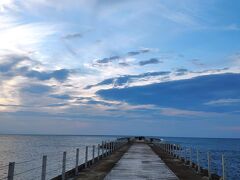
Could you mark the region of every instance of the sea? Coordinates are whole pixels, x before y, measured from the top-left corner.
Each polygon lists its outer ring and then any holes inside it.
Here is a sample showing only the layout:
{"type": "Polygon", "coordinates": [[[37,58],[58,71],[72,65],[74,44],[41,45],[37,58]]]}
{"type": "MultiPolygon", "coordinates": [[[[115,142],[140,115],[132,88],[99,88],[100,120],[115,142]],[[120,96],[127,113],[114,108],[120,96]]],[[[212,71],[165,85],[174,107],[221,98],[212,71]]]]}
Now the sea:
{"type": "MultiPolygon", "coordinates": [[[[36,180],[41,179],[42,159],[42,155],[47,155],[47,180],[61,174],[62,170],[63,151],[67,153],[66,164],[66,171],[74,168],[76,161],[76,149],[78,148],[80,152],[79,160],[79,164],[85,163],[85,156],[86,146],[88,146],[88,159],[92,159],[92,147],[102,143],[102,141],[110,141],[124,136],[119,136],[87,135],[89,136],[81,135],[0,135],[0,180],[7,179],[7,175],[9,162],[15,162],[14,179],[17,180],[36,180]]],[[[168,142],[180,145],[184,151],[178,153],[184,157],[191,158],[193,162],[196,162],[196,152],[199,151],[199,162],[202,167],[208,168],[207,153],[210,153],[210,165],[211,173],[215,173],[221,176],[223,171],[222,155],[224,155],[224,166],[226,179],[233,180],[240,180],[240,139],[220,138],[196,138],[174,137],[156,137],[162,139],[163,142],[168,142]],[[191,148],[191,154],[188,152],[191,148]]],[[[97,153],[95,149],[95,155],[97,153]]]]}

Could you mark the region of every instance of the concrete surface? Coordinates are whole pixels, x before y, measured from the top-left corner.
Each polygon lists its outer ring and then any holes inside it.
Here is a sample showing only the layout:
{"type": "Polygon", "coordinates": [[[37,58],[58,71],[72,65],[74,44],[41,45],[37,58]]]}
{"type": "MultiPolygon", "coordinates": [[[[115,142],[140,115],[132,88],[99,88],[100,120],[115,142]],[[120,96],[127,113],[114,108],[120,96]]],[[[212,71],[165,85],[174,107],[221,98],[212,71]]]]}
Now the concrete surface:
{"type": "Polygon", "coordinates": [[[107,175],[104,179],[107,180],[178,180],[177,176],[168,168],[162,160],[157,156],[147,144],[141,143],[134,143],[130,148],[122,157],[109,173],[107,175]]]}

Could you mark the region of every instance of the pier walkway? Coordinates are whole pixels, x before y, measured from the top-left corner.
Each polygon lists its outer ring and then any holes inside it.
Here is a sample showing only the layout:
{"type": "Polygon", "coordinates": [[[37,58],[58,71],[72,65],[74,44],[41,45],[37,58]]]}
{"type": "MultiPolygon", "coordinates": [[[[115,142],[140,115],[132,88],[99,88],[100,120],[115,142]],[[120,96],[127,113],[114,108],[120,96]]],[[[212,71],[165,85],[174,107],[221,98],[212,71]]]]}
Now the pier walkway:
{"type": "Polygon", "coordinates": [[[169,180],[178,180],[177,176],[172,172],[158,156],[152,150],[146,143],[134,143],[130,148],[117,163],[107,176],[106,175],[105,180],[124,180],[128,179],[135,180],[169,180]]]}

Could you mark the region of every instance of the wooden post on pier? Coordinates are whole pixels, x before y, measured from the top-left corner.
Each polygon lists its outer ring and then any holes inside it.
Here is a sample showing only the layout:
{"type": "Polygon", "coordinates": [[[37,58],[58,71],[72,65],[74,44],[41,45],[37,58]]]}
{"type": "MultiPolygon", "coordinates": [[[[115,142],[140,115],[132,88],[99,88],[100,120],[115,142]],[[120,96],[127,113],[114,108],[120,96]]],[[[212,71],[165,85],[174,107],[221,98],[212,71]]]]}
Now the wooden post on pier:
{"type": "Polygon", "coordinates": [[[92,148],[92,164],[94,164],[95,160],[95,145],[93,145],[92,148]]]}
{"type": "Polygon", "coordinates": [[[185,154],[185,155],[184,159],[186,160],[184,160],[186,165],[187,163],[187,149],[186,146],[184,150],[185,154]]]}
{"type": "Polygon", "coordinates": [[[189,166],[192,167],[192,148],[190,146],[189,153],[189,166]]]}
{"type": "Polygon", "coordinates": [[[182,148],[183,147],[179,146],[179,157],[180,161],[182,158],[182,148]]]}
{"type": "Polygon", "coordinates": [[[112,153],[113,149],[113,144],[114,143],[110,142],[110,155],[112,153]]]}
{"type": "Polygon", "coordinates": [[[98,159],[97,157],[98,161],[100,158],[100,144],[98,144],[98,157],[97,155],[98,159]]]}
{"type": "Polygon", "coordinates": [[[107,145],[105,140],[104,142],[104,157],[108,156],[107,155],[107,145]]]}
{"type": "Polygon", "coordinates": [[[224,154],[222,154],[222,180],[223,180],[227,179],[225,177],[225,163],[224,154]]]}
{"type": "Polygon", "coordinates": [[[14,178],[14,174],[15,162],[11,162],[9,163],[8,172],[8,180],[13,180],[14,178]]]}
{"type": "Polygon", "coordinates": [[[102,140],[102,150],[101,148],[102,152],[102,159],[104,156],[104,142],[102,140]]]}
{"type": "Polygon", "coordinates": [[[62,165],[62,180],[65,180],[66,164],[66,152],[63,152],[63,156],[62,165]]]}
{"type": "Polygon", "coordinates": [[[87,168],[88,164],[87,165],[88,159],[88,146],[86,146],[85,157],[85,168],[87,168]]]}
{"type": "Polygon", "coordinates": [[[211,173],[210,160],[210,153],[208,151],[207,153],[208,167],[208,178],[211,179],[211,173]]]}
{"type": "Polygon", "coordinates": [[[111,150],[111,154],[113,151],[113,142],[109,143],[111,144],[111,149],[110,147],[111,150]]]}
{"type": "Polygon", "coordinates": [[[112,142],[110,140],[110,155],[112,152],[112,142]]]}
{"type": "Polygon", "coordinates": [[[106,156],[108,156],[108,145],[109,145],[107,140],[106,142],[105,140],[105,144],[106,156]]]}
{"type": "Polygon", "coordinates": [[[178,145],[178,159],[181,160],[181,147],[182,146],[178,145]]]}
{"type": "Polygon", "coordinates": [[[197,148],[197,172],[200,173],[200,168],[199,155],[199,150],[197,148]]]}
{"type": "Polygon", "coordinates": [[[169,144],[170,151],[170,155],[172,155],[172,146],[173,145],[169,144]]]}
{"type": "Polygon", "coordinates": [[[79,161],[79,148],[77,148],[76,151],[76,160],[75,171],[75,175],[78,175],[78,171],[79,161]]]}
{"type": "Polygon", "coordinates": [[[174,148],[173,153],[174,151],[174,157],[177,158],[178,158],[177,151],[177,147],[179,146],[175,145],[174,148]]]}
{"type": "Polygon", "coordinates": [[[41,176],[41,180],[46,180],[46,171],[47,161],[47,157],[45,154],[42,158],[42,169],[41,176]]]}

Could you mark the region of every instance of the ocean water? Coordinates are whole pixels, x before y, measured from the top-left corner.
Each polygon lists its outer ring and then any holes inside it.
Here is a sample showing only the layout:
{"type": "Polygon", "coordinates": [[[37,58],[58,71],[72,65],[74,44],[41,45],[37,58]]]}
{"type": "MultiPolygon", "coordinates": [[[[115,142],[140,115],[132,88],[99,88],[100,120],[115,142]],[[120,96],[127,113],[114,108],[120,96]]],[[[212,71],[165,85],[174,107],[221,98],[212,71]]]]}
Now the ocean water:
{"type": "MultiPolygon", "coordinates": [[[[8,164],[10,162],[15,162],[15,180],[29,180],[31,179],[36,180],[40,179],[41,171],[42,156],[47,154],[47,180],[54,176],[61,174],[62,155],[65,150],[67,153],[67,170],[72,169],[75,164],[76,147],[80,149],[80,163],[84,163],[86,145],[91,146],[99,144],[103,141],[116,139],[119,136],[57,136],[51,135],[47,136],[35,135],[0,135],[0,180],[5,178],[7,176],[8,164]]],[[[224,153],[225,159],[226,175],[229,180],[240,180],[240,139],[205,138],[184,138],[162,137],[158,137],[164,139],[164,141],[172,143],[179,144],[183,147],[192,149],[192,155],[193,161],[196,161],[196,150],[199,150],[200,165],[206,168],[207,166],[207,152],[210,152],[211,156],[211,172],[222,175],[221,156],[224,153]]],[[[92,148],[90,147],[89,150],[89,160],[92,156],[92,148]]],[[[189,154],[187,153],[187,157],[189,158],[189,154]]]]}
{"type": "MultiPolygon", "coordinates": [[[[215,173],[219,175],[222,175],[222,154],[224,154],[225,174],[226,178],[229,180],[240,180],[240,139],[222,138],[183,138],[165,137],[161,137],[165,141],[176,144],[180,144],[183,147],[189,150],[191,148],[192,153],[191,153],[193,161],[197,163],[197,158],[196,153],[198,149],[199,153],[200,165],[205,168],[207,169],[208,165],[207,156],[207,152],[211,153],[210,154],[210,168],[212,173],[215,173]]],[[[190,154],[188,150],[186,154],[189,160],[190,154]]],[[[185,157],[185,150],[181,155],[185,157]]]]}
{"type": "Polygon", "coordinates": [[[117,138],[117,136],[59,136],[49,135],[51,136],[43,135],[0,135],[0,180],[7,178],[8,164],[10,162],[15,162],[15,173],[14,180],[29,180],[31,179],[36,180],[40,179],[41,172],[42,156],[47,154],[47,179],[54,177],[61,174],[62,163],[63,153],[65,151],[67,152],[66,165],[67,170],[73,169],[75,165],[76,149],[79,148],[80,154],[79,163],[82,164],[85,160],[85,149],[88,144],[89,147],[89,159],[92,158],[92,145],[101,144],[102,141],[107,141],[112,140],[117,138]]]}

